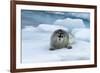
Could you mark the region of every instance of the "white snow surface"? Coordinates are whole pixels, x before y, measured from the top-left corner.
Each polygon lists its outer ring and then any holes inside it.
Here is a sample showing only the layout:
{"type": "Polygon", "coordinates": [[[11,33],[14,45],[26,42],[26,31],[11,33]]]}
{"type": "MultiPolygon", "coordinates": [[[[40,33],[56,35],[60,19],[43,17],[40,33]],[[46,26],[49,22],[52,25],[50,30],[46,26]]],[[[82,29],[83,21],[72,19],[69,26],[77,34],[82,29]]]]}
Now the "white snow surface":
{"type": "Polygon", "coordinates": [[[90,41],[90,29],[86,28],[81,28],[77,29],[73,29],[73,31],[72,31],[76,39],[78,39],[86,41],[90,41]]]}
{"type": "MultiPolygon", "coordinates": [[[[75,41],[72,45],[72,49],[63,48],[58,50],[51,51],[49,50],[50,46],[50,38],[53,32],[51,31],[53,31],[60,28],[67,30],[69,29],[65,29],[65,27],[53,25],[43,24],[41,24],[37,27],[27,26],[23,29],[22,30],[22,63],[39,63],[44,62],[65,61],[80,60],[89,60],[90,58],[90,41],[89,43],[90,33],[89,28],[81,28],[73,29],[72,32],[75,37],[74,41],[75,39],[75,41]]],[[[84,23],[80,24],[83,26],[82,24],[84,23]]]]}
{"type": "Polygon", "coordinates": [[[29,32],[33,31],[36,31],[37,29],[35,27],[31,26],[24,26],[26,27],[22,30],[25,31],[31,31],[29,32]]]}

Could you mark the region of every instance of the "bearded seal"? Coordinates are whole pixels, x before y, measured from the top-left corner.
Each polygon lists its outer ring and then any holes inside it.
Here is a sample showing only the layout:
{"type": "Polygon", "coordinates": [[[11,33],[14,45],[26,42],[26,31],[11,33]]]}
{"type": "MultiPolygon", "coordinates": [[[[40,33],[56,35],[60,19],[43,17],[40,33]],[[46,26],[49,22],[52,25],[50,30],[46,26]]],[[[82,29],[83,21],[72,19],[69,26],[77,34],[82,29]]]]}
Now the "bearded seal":
{"type": "Polygon", "coordinates": [[[69,42],[71,42],[70,39],[69,32],[66,31],[62,29],[59,29],[55,31],[54,32],[51,37],[50,45],[50,49],[49,50],[61,49],[62,48],[72,49],[71,43],[69,42]]]}

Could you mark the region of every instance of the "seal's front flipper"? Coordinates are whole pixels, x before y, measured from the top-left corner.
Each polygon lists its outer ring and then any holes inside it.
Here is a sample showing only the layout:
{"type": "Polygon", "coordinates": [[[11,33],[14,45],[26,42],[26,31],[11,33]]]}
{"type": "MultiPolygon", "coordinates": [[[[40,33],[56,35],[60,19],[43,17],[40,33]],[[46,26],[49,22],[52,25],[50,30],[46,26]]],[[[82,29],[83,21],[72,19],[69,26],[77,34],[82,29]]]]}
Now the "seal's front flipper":
{"type": "Polygon", "coordinates": [[[50,48],[51,49],[48,49],[52,51],[56,49],[54,48],[50,48]]]}
{"type": "Polygon", "coordinates": [[[71,49],[72,49],[72,46],[69,46],[66,48],[71,49]]]}

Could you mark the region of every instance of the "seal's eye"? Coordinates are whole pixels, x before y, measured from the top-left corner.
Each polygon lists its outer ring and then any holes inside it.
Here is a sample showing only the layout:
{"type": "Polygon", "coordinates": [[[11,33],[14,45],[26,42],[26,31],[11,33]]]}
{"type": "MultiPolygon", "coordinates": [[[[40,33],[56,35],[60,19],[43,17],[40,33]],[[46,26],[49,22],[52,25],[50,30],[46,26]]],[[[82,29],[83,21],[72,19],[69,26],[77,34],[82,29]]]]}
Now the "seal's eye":
{"type": "Polygon", "coordinates": [[[58,37],[60,38],[64,38],[64,35],[63,34],[59,34],[58,37]]]}

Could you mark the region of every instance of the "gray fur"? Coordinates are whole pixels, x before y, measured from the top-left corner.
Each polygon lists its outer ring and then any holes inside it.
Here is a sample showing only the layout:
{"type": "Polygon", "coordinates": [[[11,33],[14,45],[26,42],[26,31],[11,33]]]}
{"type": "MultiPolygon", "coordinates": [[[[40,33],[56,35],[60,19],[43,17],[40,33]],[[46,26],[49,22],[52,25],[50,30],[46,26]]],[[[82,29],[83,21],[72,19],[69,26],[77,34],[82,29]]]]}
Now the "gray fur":
{"type": "Polygon", "coordinates": [[[69,33],[62,29],[57,29],[59,30],[54,31],[53,35],[51,37],[50,46],[50,50],[61,49],[62,48],[66,48],[71,49],[72,47],[69,42],[69,37],[70,39],[69,34],[69,33]]]}

